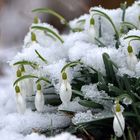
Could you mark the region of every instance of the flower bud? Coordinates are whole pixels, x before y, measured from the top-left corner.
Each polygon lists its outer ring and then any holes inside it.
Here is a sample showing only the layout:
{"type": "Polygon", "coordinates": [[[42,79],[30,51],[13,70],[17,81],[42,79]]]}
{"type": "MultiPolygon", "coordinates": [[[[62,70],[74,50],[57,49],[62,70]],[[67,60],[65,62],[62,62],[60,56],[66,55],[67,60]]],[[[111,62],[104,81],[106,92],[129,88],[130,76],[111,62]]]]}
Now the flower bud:
{"type": "Polygon", "coordinates": [[[22,73],[21,75],[21,70],[18,69],[16,73],[17,78],[18,77],[21,77],[22,73]]]}
{"type": "Polygon", "coordinates": [[[20,93],[20,89],[19,86],[15,86],[15,91],[16,93],[20,93]]]}
{"type": "Polygon", "coordinates": [[[95,21],[93,17],[90,19],[90,24],[92,27],[95,23],[95,21]]]}
{"type": "Polygon", "coordinates": [[[130,44],[127,48],[128,53],[132,53],[133,51],[132,45],[131,47],[130,44]]]}
{"type": "Polygon", "coordinates": [[[39,23],[38,17],[36,15],[34,18],[34,22],[32,23],[37,24],[39,23]]]}
{"type": "Polygon", "coordinates": [[[20,67],[21,71],[21,72],[25,72],[25,68],[24,65],[21,65],[21,69],[20,67]]]}
{"type": "Polygon", "coordinates": [[[31,39],[32,41],[36,41],[36,36],[34,32],[31,32],[31,39]]]}
{"type": "Polygon", "coordinates": [[[116,110],[114,111],[118,112],[121,112],[121,108],[119,103],[118,101],[115,108],[116,110]]]}
{"type": "Polygon", "coordinates": [[[66,72],[63,72],[62,74],[62,78],[63,80],[67,80],[67,76],[66,72]]]}
{"type": "Polygon", "coordinates": [[[38,82],[37,86],[37,90],[41,90],[41,86],[38,82]]]}

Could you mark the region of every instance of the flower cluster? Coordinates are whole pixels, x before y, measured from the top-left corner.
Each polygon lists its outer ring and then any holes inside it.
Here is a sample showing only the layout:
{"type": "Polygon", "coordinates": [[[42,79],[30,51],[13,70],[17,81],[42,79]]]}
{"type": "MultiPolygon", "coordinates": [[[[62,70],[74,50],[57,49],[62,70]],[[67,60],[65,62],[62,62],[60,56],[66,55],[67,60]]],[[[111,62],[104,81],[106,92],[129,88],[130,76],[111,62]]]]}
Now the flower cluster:
{"type": "MultiPolygon", "coordinates": [[[[62,103],[65,109],[61,108],[61,111],[68,112],[72,112],[74,115],[72,119],[73,123],[79,126],[92,122],[92,124],[100,125],[100,121],[114,118],[113,123],[113,128],[116,136],[126,138],[125,133],[125,124],[131,127],[131,124],[125,122],[124,115],[128,120],[132,117],[136,118],[138,122],[134,124],[136,129],[140,123],[140,119],[139,117],[140,113],[138,109],[140,100],[140,89],[139,87],[140,81],[140,23],[139,19],[140,13],[140,2],[136,2],[130,7],[126,8],[126,2],[123,6],[125,7],[114,10],[106,10],[100,7],[94,7],[89,10],[89,14],[86,14],[68,23],[61,15],[47,8],[41,9],[35,9],[34,12],[41,12],[50,13],[58,17],[61,21],[63,20],[67,27],[70,28],[70,33],[66,35],[66,34],[60,36],[58,31],[52,26],[46,23],[42,23],[38,18],[35,18],[34,23],[30,26],[29,32],[25,38],[22,52],[17,54],[11,63],[17,71],[17,78],[14,83],[16,94],[18,112],[24,113],[26,108],[26,98],[31,97],[35,97],[35,106],[38,112],[43,112],[44,106],[48,104],[55,105],[59,105],[62,103]],[[73,107],[69,106],[75,101],[85,108],[78,111],[73,107]],[[53,103],[49,103],[50,99],[46,101],[49,97],[50,92],[58,100],[53,103]],[[82,119],[82,115],[87,113],[85,112],[90,112],[90,120],[82,119]],[[122,105],[125,109],[124,113],[122,110],[122,105]],[[35,85],[37,85],[37,92],[35,89],[35,85]]],[[[87,129],[91,125],[86,125],[87,129]]],[[[106,126],[109,124],[105,121],[106,126]]]]}

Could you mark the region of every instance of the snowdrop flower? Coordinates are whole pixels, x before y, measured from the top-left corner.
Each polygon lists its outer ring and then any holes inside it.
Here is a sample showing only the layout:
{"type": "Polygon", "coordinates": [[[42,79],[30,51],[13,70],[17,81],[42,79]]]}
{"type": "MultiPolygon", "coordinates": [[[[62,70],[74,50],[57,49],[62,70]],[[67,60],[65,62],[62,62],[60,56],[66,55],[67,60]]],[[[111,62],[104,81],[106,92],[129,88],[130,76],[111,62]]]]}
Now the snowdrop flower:
{"type": "Polygon", "coordinates": [[[87,33],[89,37],[89,40],[94,43],[94,39],[96,35],[96,30],[95,32],[94,23],[95,25],[94,20],[92,16],[90,20],[90,25],[87,30],[87,33]]]}
{"type": "Polygon", "coordinates": [[[62,75],[62,82],[61,83],[59,92],[60,98],[62,102],[62,104],[66,105],[70,102],[72,94],[72,91],[71,86],[67,78],[67,76],[66,72],[63,72],[62,75]]]}
{"type": "Polygon", "coordinates": [[[123,134],[125,127],[125,122],[122,112],[121,107],[118,101],[117,102],[115,106],[115,113],[113,123],[113,127],[115,134],[117,137],[121,137],[123,134]]]}
{"type": "Polygon", "coordinates": [[[35,98],[35,106],[38,112],[43,112],[44,106],[45,103],[44,96],[41,90],[41,85],[39,84],[37,84],[37,92],[35,98]]]}
{"type": "Polygon", "coordinates": [[[17,109],[18,113],[23,114],[24,114],[24,113],[26,110],[26,103],[20,92],[20,90],[19,86],[17,86],[15,87],[16,95],[16,101],[17,109]]]}
{"type": "Polygon", "coordinates": [[[133,52],[133,50],[131,46],[129,45],[127,49],[128,50],[127,63],[129,69],[133,71],[135,70],[135,67],[138,62],[138,59],[137,58],[133,52]]]}

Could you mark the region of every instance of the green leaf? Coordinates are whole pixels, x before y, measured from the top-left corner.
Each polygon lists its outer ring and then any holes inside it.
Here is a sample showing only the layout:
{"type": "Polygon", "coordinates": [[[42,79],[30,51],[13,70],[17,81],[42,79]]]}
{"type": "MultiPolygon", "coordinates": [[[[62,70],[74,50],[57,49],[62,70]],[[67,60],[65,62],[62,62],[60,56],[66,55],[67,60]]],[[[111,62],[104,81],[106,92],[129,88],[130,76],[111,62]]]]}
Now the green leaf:
{"type": "Polygon", "coordinates": [[[140,36],[134,35],[130,35],[126,37],[123,38],[126,39],[135,38],[136,39],[140,39],[140,36]]]}
{"type": "Polygon", "coordinates": [[[98,108],[103,109],[103,106],[100,104],[96,103],[92,101],[82,100],[81,99],[78,103],[83,106],[91,108],[98,108]]]}
{"type": "Polygon", "coordinates": [[[75,112],[70,110],[65,110],[67,109],[63,110],[62,109],[58,111],[60,111],[71,115],[75,115],[73,114],[77,112],[75,112]]]}
{"type": "Polygon", "coordinates": [[[95,40],[97,41],[97,44],[98,42],[100,47],[103,46],[101,47],[106,47],[106,45],[97,38],[95,36],[95,40]]]}
{"type": "Polygon", "coordinates": [[[82,94],[83,93],[77,90],[72,90],[72,93],[79,96],[84,97],[84,95],[82,94]]]}
{"type": "Polygon", "coordinates": [[[123,78],[124,84],[127,91],[130,92],[131,90],[131,86],[129,82],[128,76],[126,75],[124,75],[123,78]]]}
{"type": "Polygon", "coordinates": [[[82,62],[78,61],[75,61],[67,63],[62,69],[61,72],[62,74],[66,69],[66,68],[78,65],[78,64],[82,64],[82,62]]]}
{"type": "Polygon", "coordinates": [[[16,80],[13,85],[15,86],[18,82],[24,80],[24,79],[35,78],[39,78],[37,76],[31,75],[25,75],[21,77],[16,80]]]}
{"type": "Polygon", "coordinates": [[[64,42],[60,36],[52,30],[46,27],[38,26],[33,26],[30,28],[35,29],[45,31],[46,31],[52,34],[59,40],[60,40],[61,43],[65,43],[64,42]]]}
{"type": "MultiPolygon", "coordinates": [[[[77,125],[90,124],[94,125],[92,124],[96,123],[96,125],[102,121],[106,121],[110,119],[113,119],[114,118],[114,114],[109,114],[109,115],[104,117],[98,118],[95,119],[95,117],[93,120],[86,122],[84,122],[76,124],[77,125]]],[[[137,117],[137,115],[133,113],[128,112],[124,112],[123,114],[125,118],[132,117],[137,117]]]]}
{"type": "Polygon", "coordinates": [[[102,55],[105,67],[106,71],[106,74],[109,81],[108,82],[112,81],[110,82],[115,83],[116,79],[116,77],[113,66],[115,66],[115,69],[117,67],[116,64],[113,63],[110,59],[109,55],[107,53],[103,53],[103,55],[102,55]]]}
{"type": "Polygon", "coordinates": [[[19,61],[13,64],[14,65],[29,65],[34,69],[35,69],[39,66],[34,62],[32,62],[24,60],[23,61],[19,61]]]}
{"type": "MultiPolygon", "coordinates": [[[[114,30],[116,35],[116,38],[119,42],[119,34],[115,26],[115,25],[110,17],[105,13],[99,10],[93,9],[91,11],[95,12],[99,15],[105,17],[111,24],[114,30]]],[[[94,15],[95,15],[95,14],[94,13],[94,15]]]]}
{"type": "Polygon", "coordinates": [[[57,17],[60,21],[63,25],[64,24],[68,25],[68,23],[65,18],[53,10],[48,8],[39,8],[32,10],[32,12],[45,13],[47,13],[57,17]]]}
{"type": "Polygon", "coordinates": [[[35,51],[36,53],[41,60],[47,64],[47,60],[43,57],[41,55],[36,49],[35,51]]]}
{"type": "Polygon", "coordinates": [[[117,87],[112,85],[110,86],[109,87],[109,91],[111,91],[115,93],[115,96],[117,96],[121,95],[124,91],[123,91],[117,87]]]}
{"type": "Polygon", "coordinates": [[[70,30],[72,30],[72,32],[82,32],[84,30],[81,28],[74,28],[70,30]]]}
{"type": "Polygon", "coordinates": [[[123,25],[124,25],[131,28],[137,29],[137,26],[129,22],[123,22],[121,23],[123,27],[123,25]]]}
{"type": "Polygon", "coordinates": [[[36,82],[37,83],[41,81],[45,81],[47,83],[51,84],[51,83],[47,78],[43,77],[39,78],[38,79],[36,82]]]}

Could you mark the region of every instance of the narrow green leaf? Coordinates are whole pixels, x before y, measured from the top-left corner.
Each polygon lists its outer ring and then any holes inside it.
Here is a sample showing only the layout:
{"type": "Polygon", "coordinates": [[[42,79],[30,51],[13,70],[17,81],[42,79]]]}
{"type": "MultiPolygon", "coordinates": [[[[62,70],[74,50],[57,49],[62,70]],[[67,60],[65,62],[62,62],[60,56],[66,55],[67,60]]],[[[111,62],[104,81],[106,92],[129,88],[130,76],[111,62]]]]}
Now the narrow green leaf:
{"type": "Polygon", "coordinates": [[[123,38],[126,39],[135,38],[136,39],[140,39],[140,36],[134,35],[130,35],[126,37],[123,38]]]}
{"type": "Polygon", "coordinates": [[[116,69],[117,67],[117,65],[111,60],[110,59],[109,55],[107,53],[103,53],[103,55],[102,55],[105,67],[106,71],[106,74],[109,81],[108,82],[112,81],[110,82],[115,83],[116,79],[116,77],[113,66],[115,66],[116,69]]]}
{"type": "Polygon", "coordinates": [[[105,13],[99,10],[94,9],[90,10],[99,14],[99,15],[105,17],[111,24],[115,32],[117,39],[118,41],[119,37],[119,34],[115,26],[115,25],[110,17],[105,13]]]}
{"type": "Polygon", "coordinates": [[[21,77],[16,80],[13,85],[15,86],[18,82],[24,80],[24,79],[35,78],[39,78],[37,76],[31,75],[25,75],[21,77]]]}
{"type": "Polygon", "coordinates": [[[60,21],[63,25],[64,24],[68,25],[68,23],[64,17],[59,14],[55,11],[51,9],[47,8],[39,8],[32,10],[32,12],[45,13],[47,13],[57,17],[60,21]]]}
{"type": "Polygon", "coordinates": [[[78,103],[83,106],[93,108],[98,108],[103,109],[103,106],[100,104],[96,103],[92,101],[82,100],[81,99],[78,103]]]}
{"type": "Polygon", "coordinates": [[[129,22],[122,22],[121,24],[131,28],[137,29],[137,26],[129,22]]]}
{"type": "Polygon", "coordinates": [[[113,86],[109,86],[109,91],[111,91],[115,93],[115,96],[117,96],[121,95],[124,91],[123,91],[117,87],[112,85],[113,86]]]}
{"type": "Polygon", "coordinates": [[[60,40],[61,43],[65,43],[64,42],[60,36],[52,30],[46,27],[38,26],[32,26],[32,29],[43,30],[41,31],[46,31],[52,34],[59,40],[60,40]]]}
{"type": "Polygon", "coordinates": [[[34,62],[32,62],[24,60],[23,61],[19,61],[13,64],[14,65],[29,65],[33,68],[35,69],[39,66],[34,62]]]}
{"type": "Polygon", "coordinates": [[[70,30],[72,30],[72,32],[82,32],[84,30],[81,28],[74,28],[70,30]]]}
{"type": "Polygon", "coordinates": [[[72,93],[79,96],[84,97],[84,94],[83,96],[82,92],[76,90],[72,90],[72,93]]]}
{"type": "Polygon", "coordinates": [[[78,65],[78,64],[82,64],[82,62],[78,61],[75,61],[67,63],[62,69],[61,72],[62,74],[66,69],[66,68],[78,65]]]}
{"type": "Polygon", "coordinates": [[[45,81],[47,83],[51,84],[51,83],[47,78],[43,77],[39,78],[38,79],[36,82],[37,83],[41,81],[45,81]]]}
{"type": "MultiPolygon", "coordinates": [[[[93,120],[89,121],[76,124],[77,125],[89,124],[93,124],[96,123],[97,125],[98,121],[100,124],[101,121],[105,121],[111,119],[115,118],[114,117],[114,114],[108,114],[110,115],[99,118],[95,119],[95,117],[93,120]]],[[[136,114],[128,112],[124,112],[123,114],[125,118],[131,117],[135,117],[136,119],[137,115],[136,114]]]]}
{"type": "Polygon", "coordinates": [[[35,51],[36,53],[41,60],[47,64],[47,60],[43,57],[41,55],[36,49],[35,51]]]}
{"type": "Polygon", "coordinates": [[[97,38],[95,36],[95,41],[96,39],[97,43],[99,43],[99,47],[102,47],[100,46],[105,47],[107,46],[97,38]]]}

